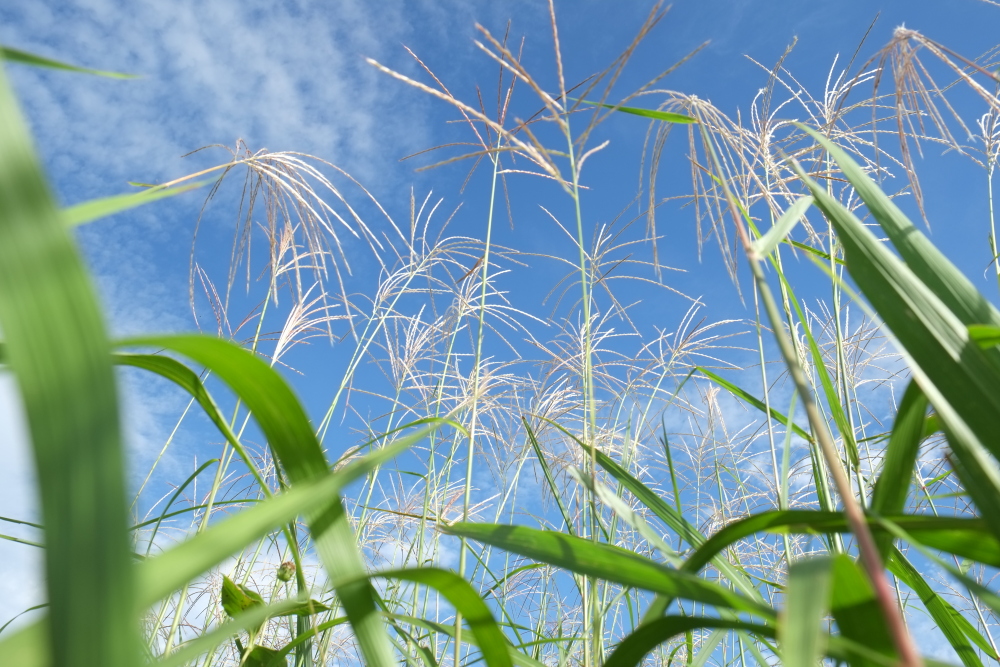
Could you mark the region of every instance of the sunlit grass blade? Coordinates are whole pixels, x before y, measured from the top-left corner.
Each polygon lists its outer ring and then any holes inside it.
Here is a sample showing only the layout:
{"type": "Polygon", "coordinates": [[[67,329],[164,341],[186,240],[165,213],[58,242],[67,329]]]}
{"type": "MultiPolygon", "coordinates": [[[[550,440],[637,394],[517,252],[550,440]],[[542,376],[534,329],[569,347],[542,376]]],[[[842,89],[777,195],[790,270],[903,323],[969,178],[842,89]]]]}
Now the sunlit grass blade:
{"type": "Polygon", "coordinates": [[[810,195],[798,199],[791,204],[768,232],[754,242],[754,249],[760,256],[765,256],[771,253],[787,236],[801,219],[814,200],[810,195]]]}
{"type": "Polygon", "coordinates": [[[613,105],[585,100],[576,100],[582,103],[609,109],[625,113],[662,121],[671,123],[684,124],[688,124],[697,123],[697,119],[683,114],[649,109],[613,105]]]}
{"type": "Polygon", "coordinates": [[[824,639],[826,633],[820,626],[830,607],[830,588],[832,559],[828,557],[814,557],[794,562],[789,567],[787,584],[785,590],[785,605],[779,617],[778,633],[779,645],[783,664],[789,667],[811,667],[817,664],[825,652],[824,639]]]}
{"type": "Polygon", "coordinates": [[[911,221],[845,151],[811,128],[800,126],[828,151],[852,186],[913,273],[932,291],[959,320],[966,324],[988,324],[1000,327],[1000,313],[975,287],[911,221]]]}
{"type": "Polygon", "coordinates": [[[723,608],[752,613],[765,618],[773,618],[774,612],[770,607],[686,572],[669,568],[620,548],[575,537],[553,531],[545,531],[522,526],[469,523],[459,523],[441,528],[447,533],[462,536],[580,574],[595,577],[620,584],[723,608]]]}
{"type": "MultiPolygon", "coordinates": [[[[845,252],[845,259],[850,274],[895,337],[918,383],[935,409],[949,435],[955,457],[967,473],[990,479],[990,489],[1000,489],[1000,476],[994,460],[985,454],[988,449],[995,457],[1000,451],[1000,444],[994,435],[1000,431],[1000,361],[995,350],[983,350],[970,338],[966,325],[914,272],[883,244],[851,213],[799,169],[799,174],[811,189],[817,204],[837,231],[845,252]]],[[[948,291],[946,298],[956,308],[968,312],[976,309],[976,303],[963,295],[960,281],[940,283],[945,278],[937,277],[938,289],[948,291]]],[[[974,495],[977,504],[990,500],[991,507],[979,506],[995,533],[1000,537],[1000,517],[994,514],[997,496],[974,495]]],[[[969,493],[978,492],[963,479],[969,493]]]]}
{"type": "Polygon", "coordinates": [[[0,46],[0,55],[5,61],[33,66],[42,67],[119,79],[127,79],[138,78],[137,74],[133,75],[87,68],[81,67],[10,47],[0,46]]]}
{"type": "Polygon", "coordinates": [[[111,196],[83,202],[63,209],[62,215],[66,225],[73,227],[84,224],[166,198],[172,197],[217,182],[213,180],[203,180],[203,181],[170,187],[155,186],[145,191],[111,196]]]}
{"type": "Polygon", "coordinates": [[[0,69],[0,323],[6,343],[8,360],[22,397],[33,449],[45,532],[45,576],[50,613],[46,622],[52,641],[52,660],[60,666],[95,665],[122,667],[135,664],[138,654],[138,620],[133,602],[131,558],[115,383],[104,325],[89,278],[47,186],[4,72],[0,69]]]}

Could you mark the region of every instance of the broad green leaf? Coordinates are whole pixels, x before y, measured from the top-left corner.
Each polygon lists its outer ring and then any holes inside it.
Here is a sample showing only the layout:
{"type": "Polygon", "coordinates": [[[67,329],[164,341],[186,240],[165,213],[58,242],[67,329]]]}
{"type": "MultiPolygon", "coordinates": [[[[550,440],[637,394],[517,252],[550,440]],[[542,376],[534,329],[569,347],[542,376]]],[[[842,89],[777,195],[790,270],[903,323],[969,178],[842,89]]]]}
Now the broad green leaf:
{"type": "Polygon", "coordinates": [[[260,595],[247,587],[233,582],[228,576],[224,576],[221,591],[221,605],[228,616],[234,618],[255,607],[265,605],[264,601],[260,595]]]}
{"type": "Polygon", "coordinates": [[[814,667],[825,653],[825,632],[821,626],[821,622],[828,612],[830,604],[830,587],[832,559],[828,557],[814,557],[794,562],[789,567],[787,584],[785,590],[785,606],[780,615],[778,637],[783,665],[787,667],[814,667]]]}
{"type": "MultiPolygon", "coordinates": [[[[895,660],[895,648],[885,620],[868,577],[854,560],[846,554],[840,554],[833,558],[832,569],[833,579],[831,591],[830,609],[839,629],[841,637],[884,657],[884,659],[895,660]]],[[[855,667],[878,664],[881,660],[873,660],[869,657],[859,657],[854,660],[855,667]]]]}
{"type": "Polygon", "coordinates": [[[586,100],[577,100],[582,103],[605,108],[621,112],[671,123],[684,124],[698,123],[695,118],[680,113],[613,105],[602,103],[598,103],[586,100]]]}
{"type": "MultiPolygon", "coordinates": [[[[1000,443],[994,435],[1000,431],[1000,355],[996,349],[984,350],[971,339],[966,325],[985,322],[993,324],[994,310],[949,263],[920,244],[910,227],[901,236],[898,220],[881,212],[888,209],[873,198],[873,215],[891,236],[900,236],[898,248],[907,256],[905,264],[881,242],[860,221],[794,164],[818,204],[839,235],[850,274],[894,336],[916,380],[939,416],[950,439],[960,477],[996,536],[1000,536],[1000,499],[994,490],[1000,489],[1000,475],[994,459],[1000,451],[1000,443]],[[985,488],[973,486],[975,480],[990,482],[985,488]]],[[[851,176],[846,156],[841,155],[838,162],[857,188],[875,187],[857,175],[851,176]]]]}
{"type": "Polygon", "coordinates": [[[986,349],[1000,345],[1000,327],[989,325],[974,325],[968,325],[968,331],[970,336],[981,348],[986,349]]]}
{"type": "Polygon", "coordinates": [[[539,530],[523,526],[469,523],[458,523],[441,528],[447,533],[465,537],[580,574],[595,577],[627,586],[724,608],[752,613],[765,618],[772,618],[774,613],[770,607],[689,573],[669,568],[620,548],[567,535],[559,532],[539,530]]]}
{"type": "Polygon", "coordinates": [[[657,646],[683,633],[704,628],[735,630],[742,630],[758,636],[771,639],[775,638],[775,629],[769,626],[731,620],[708,617],[688,616],[665,616],[651,621],[642,625],[621,641],[604,663],[604,667],[633,667],[640,664],[647,654],[657,646]]]}
{"type": "Polygon", "coordinates": [[[166,188],[159,186],[155,186],[145,191],[111,196],[83,202],[63,209],[62,214],[65,224],[71,227],[77,226],[156,201],[190,191],[215,182],[214,180],[203,180],[203,181],[166,188]]]}
{"type": "Polygon", "coordinates": [[[124,79],[139,78],[133,75],[80,67],[13,48],[0,46],[0,55],[5,61],[41,67],[94,75],[111,78],[124,79]]]}
{"type": "Polygon", "coordinates": [[[790,205],[769,231],[753,243],[754,250],[761,256],[765,256],[769,254],[785,239],[812,204],[813,199],[810,195],[798,199],[790,205]]]}
{"type": "Polygon", "coordinates": [[[975,287],[907,217],[849,155],[835,144],[812,129],[800,126],[828,151],[866,206],[873,217],[879,224],[910,269],[945,305],[964,325],[985,324],[1000,327],[1000,313],[975,287]]]}
{"type": "Polygon", "coordinates": [[[116,392],[107,337],[92,285],[49,190],[6,77],[0,67],[0,327],[4,331],[8,360],[22,397],[33,448],[45,535],[45,576],[50,610],[46,622],[53,662],[61,667],[100,665],[108,667],[134,666],[139,655],[138,621],[133,603],[131,554],[116,392]]]}

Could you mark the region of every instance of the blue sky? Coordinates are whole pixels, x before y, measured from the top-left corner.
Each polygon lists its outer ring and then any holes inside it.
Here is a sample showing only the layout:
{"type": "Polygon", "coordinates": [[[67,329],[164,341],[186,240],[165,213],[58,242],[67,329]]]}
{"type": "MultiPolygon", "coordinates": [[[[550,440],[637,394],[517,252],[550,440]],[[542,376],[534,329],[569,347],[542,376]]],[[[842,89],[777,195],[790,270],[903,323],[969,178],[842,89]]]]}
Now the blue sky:
{"type": "MultiPolygon", "coordinates": [[[[357,178],[397,221],[406,222],[411,188],[419,201],[430,191],[445,200],[442,212],[463,204],[450,226],[451,234],[482,235],[490,175],[481,167],[462,191],[467,167],[457,164],[417,173],[430,158],[399,159],[429,147],[470,138],[451,108],[367,66],[365,56],[427,82],[402,45],[410,46],[457,96],[472,101],[477,84],[491,100],[496,86],[496,67],[474,46],[476,20],[499,36],[510,18],[512,38],[526,37],[524,63],[549,90],[556,86],[546,4],[538,1],[294,2],[150,2],[41,0],[0,6],[0,43],[87,66],[139,74],[139,80],[117,81],[12,66],[8,67],[58,198],[66,204],[129,190],[128,181],[161,182],[226,160],[220,149],[182,156],[203,146],[245,141],[251,148],[308,152],[336,164],[357,178]]],[[[770,68],[794,37],[800,41],[785,64],[808,89],[821,91],[835,56],[848,60],[878,12],[882,12],[858,58],[867,59],[903,24],[972,58],[993,47],[1000,8],[979,0],[864,0],[807,4],[790,0],[679,0],[637,53],[615,91],[625,95],[705,41],[710,45],[660,85],[708,99],[731,116],[745,112],[768,75],[748,57],[770,68]]],[[[79,235],[117,334],[185,330],[195,326],[188,305],[188,252],[202,197],[195,193],[91,225],[79,235]]],[[[692,222],[683,210],[665,207],[663,261],[688,273],[668,273],[667,282],[691,299],[669,291],[635,313],[639,329],[673,329],[696,297],[705,304],[701,314],[711,321],[752,317],[720,265],[718,250],[709,243],[700,261],[692,222]]],[[[966,158],[927,149],[925,186],[932,236],[985,292],[997,294],[982,272],[987,268],[985,180],[966,158]]],[[[650,3],[580,0],[556,3],[568,81],[577,81],[606,66],[627,44],[649,10],[650,3]]],[[[609,223],[621,210],[633,216],[645,122],[618,116],[601,128],[599,140],[612,142],[587,165],[586,217],[590,225],[609,223]]],[[[568,202],[553,186],[530,178],[510,178],[513,225],[499,224],[496,242],[572,258],[572,248],[538,205],[544,203],[558,218],[568,215],[568,202]]],[[[149,461],[184,400],[158,385],[132,383],[128,417],[137,470],[149,461]]],[[[31,514],[26,457],[8,387],[0,418],[0,456],[10,463],[0,474],[0,515],[31,514]]],[[[238,191],[231,184],[206,211],[198,258],[213,272],[224,272],[238,191]]],[[[37,597],[37,587],[24,586],[35,566],[20,545],[0,545],[0,561],[8,572],[0,584],[0,620],[37,597]]],[[[545,315],[554,307],[542,298],[563,270],[558,262],[539,259],[505,286],[515,306],[545,315]]],[[[302,375],[290,375],[313,414],[322,413],[331,389],[311,361],[302,375]]],[[[680,141],[660,175],[663,193],[682,193],[689,177],[680,141]]],[[[362,244],[347,241],[357,287],[377,273],[377,266],[362,244]]],[[[340,180],[363,215],[379,216],[360,191],[340,180]]],[[[527,117],[539,106],[526,96],[517,100],[513,112],[527,117]]],[[[346,363],[336,348],[320,357],[337,369],[346,363]]],[[[199,455],[194,435],[179,458],[199,455]]]]}

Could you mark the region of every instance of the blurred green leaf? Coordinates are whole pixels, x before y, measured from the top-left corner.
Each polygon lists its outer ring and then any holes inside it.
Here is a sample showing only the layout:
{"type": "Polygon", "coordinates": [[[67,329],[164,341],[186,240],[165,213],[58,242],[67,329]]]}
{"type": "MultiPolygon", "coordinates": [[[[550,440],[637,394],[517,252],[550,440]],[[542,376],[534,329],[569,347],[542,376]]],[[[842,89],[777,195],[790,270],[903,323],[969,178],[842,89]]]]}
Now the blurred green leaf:
{"type": "MultiPolygon", "coordinates": [[[[105,327],[90,280],[50,192],[5,75],[5,68],[0,67],[0,276],[0,327],[3,331],[9,365],[20,389],[33,447],[45,535],[45,576],[50,612],[43,626],[51,633],[51,660],[60,667],[85,666],[125,667],[136,664],[139,654],[138,620],[133,602],[131,553],[125,497],[125,471],[120,442],[117,395],[105,327]]],[[[4,656],[8,646],[25,646],[20,632],[0,645],[0,656],[4,656]]],[[[21,57],[21,52],[6,50],[4,56],[21,57]]],[[[7,658],[0,660],[4,664],[20,664],[7,658]]]]}
{"type": "Polygon", "coordinates": [[[217,182],[214,180],[203,180],[203,181],[171,187],[154,186],[150,189],[141,192],[110,196],[80,203],[63,209],[62,213],[65,224],[72,227],[84,224],[153,202],[187,192],[217,182]]]}
{"type": "Polygon", "coordinates": [[[247,587],[233,582],[228,576],[224,576],[221,591],[221,604],[226,614],[233,618],[246,611],[257,606],[264,606],[264,600],[258,593],[247,587]]]}
{"type": "Polygon", "coordinates": [[[821,622],[828,612],[830,604],[830,588],[832,559],[828,557],[813,557],[794,562],[789,567],[787,584],[785,588],[785,606],[780,615],[778,637],[783,665],[790,667],[814,667],[825,653],[825,632],[821,626],[821,622]]]}
{"type": "Polygon", "coordinates": [[[810,196],[798,198],[793,202],[765,235],[757,239],[753,245],[755,251],[761,256],[765,256],[769,254],[783,241],[805,214],[807,210],[812,204],[814,199],[810,196]]]}
{"type": "Polygon", "coordinates": [[[775,630],[769,626],[731,620],[693,616],[666,616],[651,621],[640,626],[621,641],[604,663],[604,667],[633,667],[640,664],[647,654],[657,646],[680,634],[702,628],[743,630],[760,637],[775,638],[775,630]]]}
{"type": "Polygon", "coordinates": [[[5,61],[35,66],[95,75],[109,78],[124,79],[138,78],[138,76],[114,72],[85,68],[41,56],[14,48],[0,46],[0,55],[5,61]]]}

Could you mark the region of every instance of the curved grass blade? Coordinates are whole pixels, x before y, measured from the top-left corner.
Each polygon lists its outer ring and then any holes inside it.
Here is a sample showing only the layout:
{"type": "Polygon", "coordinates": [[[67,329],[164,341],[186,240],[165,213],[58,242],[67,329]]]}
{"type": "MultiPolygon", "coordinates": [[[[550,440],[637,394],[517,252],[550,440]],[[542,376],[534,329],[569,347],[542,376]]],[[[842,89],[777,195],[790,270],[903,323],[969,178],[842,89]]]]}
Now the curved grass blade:
{"type": "Polygon", "coordinates": [[[750,613],[769,619],[774,618],[774,611],[766,605],[684,571],[671,569],[621,548],[559,533],[521,526],[469,523],[457,523],[440,529],[445,532],[465,537],[580,574],[595,577],[623,585],[699,602],[717,607],[750,613]]]}
{"type": "Polygon", "coordinates": [[[738,621],[706,617],[676,616],[665,616],[644,624],[627,636],[615,649],[604,663],[604,667],[633,667],[640,664],[646,655],[657,646],[676,636],[693,630],[707,628],[733,630],[741,630],[762,637],[773,639],[776,635],[774,628],[769,626],[738,621]]]}
{"type": "MultiPolygon", "coordinates": [[[[907,263],[902,262],[851,213],[793,164],[840,238],[850,274],[895,337],[914,376],[938,414],[951,443],[960,477],[996,536],[1000,537],[1000,473],[994,459],[1000,452],[1000,443],[994,435],[1000,431],[1000,355],[998,349],[983,350],[970,338],[967,326],[996,316],[994,311],[945,259],[928,264],[934,255],[911,240],[911,232],[901,242],[900,251],[907,250],[907,263]],[[976,315],[978,322],[962,321],[976,315]],[[976,481],[986,481],[988,486],[978,486],[976,481]]],[[[860,188],[875,187],[856,174],[850,178],[860,188]]],[[[881,215],[875,219],[892,230],[891,222],[881,215]]],[[[850,167],[844,155],[838,159],[847,174],[850,167]]]]}
{"type": "MultiPolygon", "coordinates": [[[[850,530],[842,513],[807,510],[775,510],[758,514],[732,523],[716,533],[685,562],[684,569],[689,572],[697,572],[723,550],[737,541],[761,531],[786,532],[809,534],[848,533],[850,530]]],[[[884,517],[905,529],[920,544],[1000,568],[1000,542],[984,531],[986,524],[983,519],[913,515],[897,515],[884,517]]],[[[883,531],[878,518],[868,517],[869,525],[876,534],[883,531]]]]}
{"type": "Polygon", "coordinates": [[[0,67],[0,325],[5,335],[8,359],[22,395],[34,453],[45,534],[45,572],[50,613],[43,626],[52,640],[52,660],[60,666],[95,665],[122,667],[135,664],[138,654],[138,620],[133,603],[131,558],[124,484],[125,476],[119,430],[117,398],[109,345],[93,288],[46,183],[6,77],[0,67]]]}
{"type": "Polygon", "coordinates": [[[789,566],[787,585],[785,589],[785,606],[779,617],[778,638],[783,664],[789,667],[811,667],[818,664],[825,652],[824,639],[826,634],[821,627],[822,620],[826,615],[830,607],[831,568],[833,559],[829,557],[815,557],[796,561],[789,566]]]}
{"type": "Polygon", "coordinates": [[[970,640],[992,657],[996,658],[989,643],[962,614],[935,592],[915,567],[897,549],[893,549],[887,562],[888,569],[918,595],[930,615],[960,659],[965,667],[982,667],[982,663],[970,640]]]}
{"type": "Polygon", "coordinates": [[[436,589],[460,613],[472,632],[476,643],[482,652],[485,663],[490,667],[511,667],[510,646],[506,638],[500,630],[492,614],[483,600],[470,584],[457,574],[433,567],[378,571],[374,576],[418,583],[436,589]]]}
{"type": "Polygon", "coordinates": [[[8,62],[12,62],[34,66],[94,75],[110,78],[123,79],[140,78],[136,75],[133,75],[87,68],[77,66],[24,51],[10,47],[0,46],[0,56],[8,62]]]}
{"type": "MultiPolygon", "coordinates": [[[[329,466],[303,408],[289,387],[275,370],[249,352],[231,343],[218,339],[191,335],[132,339],[129,344],[163,347],[184,355],[203,365],[224,381],[244,402],[265,435],[275,457],[293,484],[317,480],[329,474],[329,466]]],[[[307,515],[307,522],[318,553],[352,626],[366,661],[373,666],[390,665],[395,662],[383,621],[376,613],[376,592],[366,577],[365,563],[339,496],[330,498],[326,507],[307,515]]]]}
{"type": "Polygon", "coordinates": [[[789,424],[788,417],[773,408],[768,409],[765,403],[741,388],[709,370],[698,366],[696,370],[735,396],[766,414],[770,414],[771,417],[783,425],[790,428],[794,433],[808,442],[813,442],[813,437],[804,429],[794,423],[789,424]]]}
{"type": "MultiPolygon", "coordinates": [[[[559,428],[588,453],[593,452],[598,465],[610,474],[681,538],[693,547],[697,548],[705,542],[705,536],[682,515],[679,510],[675,509],[611,458],[596,448],[592,449],[560,426],[555,424],[559,428]]],[[[746,575],[722,556],[713,557],[712,563],[722,574],[745,594],[763,603],[763,598],[759,590],[751,583],[746,575]]],[[[657,616],[669,606],[669,600],[659,598],[655,608],[657,616]]]]}
{"type": "Polygon", "coordinates": [[[801,219],[813,202],[813,198],[809,195],[798,199],[789,206],[768,232],[754,242],[753,246],[755,251],[761,256],[765,256],[771,253],[787,236],[801,219]]]}
{"type": "Polygon", "coordinates": [[[62,215],[66,225],[73,227],[84,224],[150,203],[184,193],[217,182],[214,178],[197,182],[171,187],[154,186],[149,189],[140,192],[117,195],[86,201],[63,209],[62,215]]]}

